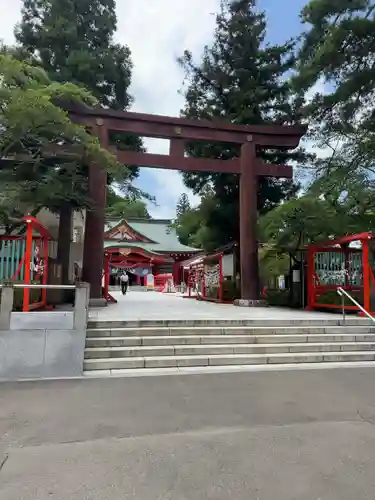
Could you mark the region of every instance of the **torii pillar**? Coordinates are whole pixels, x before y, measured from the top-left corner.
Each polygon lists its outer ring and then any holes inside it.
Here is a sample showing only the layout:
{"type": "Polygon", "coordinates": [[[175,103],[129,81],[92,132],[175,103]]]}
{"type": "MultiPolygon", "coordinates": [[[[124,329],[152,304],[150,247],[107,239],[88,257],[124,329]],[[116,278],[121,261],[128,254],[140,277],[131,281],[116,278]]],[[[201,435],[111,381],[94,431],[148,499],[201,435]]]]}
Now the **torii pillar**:
{"type": "Polygon", "coordinates": [[[257,142],[253,135],[247,135],[246,140],[241,146],[240,164],[239,168],[240,178],[239,206],[240,228],[240,252],[241,298],[234,301],[235,305],[244,307],[265,306],[268,304],[260,297],[259,258],[258,251],[258,195],[259,177],[286,178],[292,179],[293,175],[292,167],[283,165],[271,164],[264,163],[261,159],[257,157],[257,142]]]}
{"type": "Polygon", "coordinates": [[[256,155],[255,146],[250,137],[248,141],[242,145],[241,149],[240,166],[241,171],[240,178],[239,208],[240,224],[240,251],[241,299],[235,301],[235,304],[241,306],[266,305],[266,303],[260,299],[259,259],[258,254],[257,220],[258,180],[256,169],[256,155]]]}
{"type": "MultiPolygon", "coordinates": [[[[105,215],[107,196],[107,174],[106,170],[96,163],[91,161],[89,165],[88,186],[89,193],[93,206],[91,210],[86,210],[85,229],[83,260],[82,278],[84,282],[90,283],[90,305],[94,307],[97,306],[105,306],[107,302],[103,296],[102,291],[102,284],[104,253],[104,237],[105,215]]],[[[104,121],[99,118],[96,122],[95,132],[98,137],[103,148],[108,148],[108,130],[104,121]]]]}
{"type": "MultiPolygon", "coordinates": [[[[121,164],[178,170],[185,172],[208,172],[234,174],[240,175],[240,197],[239,201],[240,223],[241,291],[241,298],[234,303],[240,306],[256,306],[265,304],[260,298],[257,226],[258,210],[257,212],[258,177],[284,178],[292,178],[293,172],[290,166],[271,164],[266,163],[257,157],[257,150],[277,149],[285,151],[296,148],[308,128],[304,126],[292,126],[266,125],[248,126],[209,121],[141,114],[97,108],[74,108],[69,111],[70,116],[75,122],[93,129],[99,137],[102,147],[109,149],[108,131],[115,131],[136,134],[142,137],[156,137],[170,140],[170,152],[165,155],[131,151],[116,150],[117,159],[121,164]],[[220,142],[238,144],[241,149],[241,157],[228,160],[197,158],[185,156],[186,144],[193,141],[220,142]]],[[[107,184],[107,174],[99,165],[91,164],[89,170],[89,193],[95,207],[87,213],[86,222],[83,274],[84,280],[90,283],[92,304],[103,301],[101,288],[104,247],[104,230],[107,184]]]]}

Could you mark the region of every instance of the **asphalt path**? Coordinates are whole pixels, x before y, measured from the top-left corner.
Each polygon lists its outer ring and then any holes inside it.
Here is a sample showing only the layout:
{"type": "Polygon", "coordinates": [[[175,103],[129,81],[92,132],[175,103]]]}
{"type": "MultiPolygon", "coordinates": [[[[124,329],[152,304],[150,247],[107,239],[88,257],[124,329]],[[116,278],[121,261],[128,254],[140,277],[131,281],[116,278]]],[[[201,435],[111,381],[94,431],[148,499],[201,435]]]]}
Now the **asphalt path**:
{"type": "Polygon", "coordinates": [[[375,368],[348,368],[340,369],[171,376],[8,383],[0,384],[0,500],[56,499],[61,500],[177,500],[227,500],[232,497],[238,500],[373,500],[375,496],[375,368]]]}

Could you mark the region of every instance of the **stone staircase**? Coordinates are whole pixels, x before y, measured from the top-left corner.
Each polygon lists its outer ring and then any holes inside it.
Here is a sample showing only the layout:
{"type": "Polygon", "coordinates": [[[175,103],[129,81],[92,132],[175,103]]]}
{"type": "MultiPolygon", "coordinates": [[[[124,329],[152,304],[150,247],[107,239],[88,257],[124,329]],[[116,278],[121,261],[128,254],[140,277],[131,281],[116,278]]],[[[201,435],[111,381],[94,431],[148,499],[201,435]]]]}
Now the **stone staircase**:
{"type": "Polygon", "coordinates": [[[276,320],[236,321],[150,321],[128,322],[88,322],[84,367],[85,374],[119,374],[131,370],[170,368],[203,367],[226,367],[236,365],[280,365],[301,363],[360,362],[375,361],[375,326],[362,319],[349,319],[344,326],[340,321],[334,319],[326,321],[309,320],[287,321],[276,320]]]}

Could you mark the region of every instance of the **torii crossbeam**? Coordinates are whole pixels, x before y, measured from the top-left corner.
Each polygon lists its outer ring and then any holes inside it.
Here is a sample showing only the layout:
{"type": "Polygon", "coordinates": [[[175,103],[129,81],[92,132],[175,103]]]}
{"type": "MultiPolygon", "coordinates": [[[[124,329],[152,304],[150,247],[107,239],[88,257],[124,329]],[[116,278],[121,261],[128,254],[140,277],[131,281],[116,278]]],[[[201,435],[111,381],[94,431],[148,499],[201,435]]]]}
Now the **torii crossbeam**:
{"type": "MultiPolygon", "coordinates": [[[[259,273],[257,227],[257,194],[259,177],[292,178],[292,167],[265,163],[257,157],[257,150],[264,148],[287,150],[296,148],[307,129],[305,126],[281,126],[275,125],[249,126],[237,125],[213,121],[196,120],[109,110],[101,108],[80,108],[69,108],[70,117],[73,121],[90,128],[97,134],[103,147],[113,150],[109,142],[109,131],[119,131],[136,134],[142,137],[164,138],[170,140],[170,149],[167,155],[153,154],[129,151],[115,151],[119,162],[125,164],[193,172],[220,172],[240,174],[240,249],[241,271],[241,298],[240,305],[257,305],[259,301],[259,273]],[[241,145],[240,157],[229,160],[206,159],[194,158],[185,156],[186,143],[195,141],[224,142],[241,145]]],[[[107,174],[99,165],[91,164],[89,170],[89,193],[96,207],[87,213],[85,236],[83,268],[83,278],[91,284],[91,299],[101,299],[101,287],[104,245],[103,239],[105,218],[107,174]]]]}

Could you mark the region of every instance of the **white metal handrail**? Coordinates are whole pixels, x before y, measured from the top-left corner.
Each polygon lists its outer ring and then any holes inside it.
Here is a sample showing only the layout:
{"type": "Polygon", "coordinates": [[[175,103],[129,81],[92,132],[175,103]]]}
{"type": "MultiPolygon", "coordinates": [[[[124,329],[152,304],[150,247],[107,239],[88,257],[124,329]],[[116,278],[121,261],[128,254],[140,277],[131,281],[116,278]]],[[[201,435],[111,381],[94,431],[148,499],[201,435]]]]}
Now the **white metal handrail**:
{"type": "Polygon", "coordinates": [[[341,287],[338,287],[337,290],[338,295],[342,297],[342,306],[343,320],[345,323],[345,296],[354,304],[370,319],[374,322],[375,322],[375,318],[367,311],[366,311],[364,307],[359,304],[348,292],[341,287]]]}
{"type": "Polygon", "coordinates": [[[13,282],[6,282],[0,285],[1,294],[0,309],[0,331],[10,330],[11,318],[13,309],[14,295],[14,288],[43,289],[68,289],[75,290],[74,314],[73,319],[74,330],[78,330],[85,329],[87,324],[89,308],[89,292],[90,288],[89,284],[81,282],[71,285],[56,285],[12,283],[13,282]]]}

